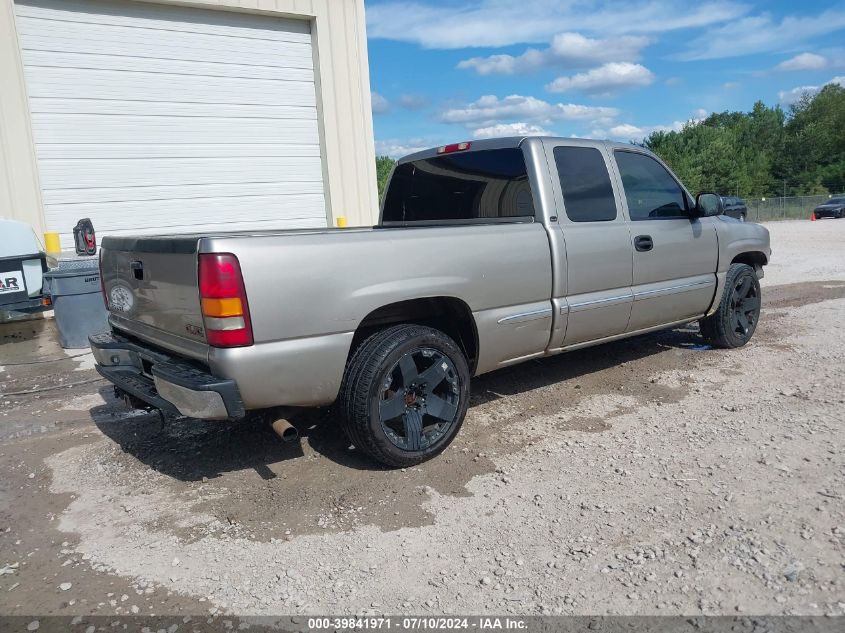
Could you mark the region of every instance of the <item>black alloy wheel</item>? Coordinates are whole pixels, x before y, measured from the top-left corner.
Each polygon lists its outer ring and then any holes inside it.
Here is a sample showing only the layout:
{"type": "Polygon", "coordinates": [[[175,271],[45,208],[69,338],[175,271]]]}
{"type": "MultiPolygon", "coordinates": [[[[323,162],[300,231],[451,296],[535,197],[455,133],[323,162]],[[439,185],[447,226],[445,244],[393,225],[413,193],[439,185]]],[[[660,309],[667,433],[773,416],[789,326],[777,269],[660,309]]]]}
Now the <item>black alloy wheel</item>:
{"type": "Polygon", "coordinates": [[[346,368],[338,404],[344,430],[355,448],[388,466],[405,467],[427,461],[446,449],[460,430],[469,404],[470,370],[463,350],[444,332],[424,325],[402,324],[388,327],[371,335],[357,347],[346,368]]]}
{"type": "Polygon", "coordinates": [[[408,451],[417,451],[430,447],[446,434],[458,415],[460,397],[458,373],[452,361],[442,353],[432,348],[416,348],[406,353],[387,371],[378,403],[380,423],[387,437],[397,448],[408,451]]]}
{"type": "Polygon", "coordinates": [[[717,309],[711,315],[699,320],[701,334],[707,342],[717,347],[728,348],[736,348],[745,345],[752,337],[758,324],[761,312],[761,289],[755,269],[750,265],[734,262],[726,273],[725,287],[717,309]]]}
{"type": "Polygon", "coordinates": [[[751,275],[744,275],[735,280],[733,291],[731,295],[731,308],[733,315],[733,331],[739,338],[750,338],[749,332],[753,332],[759,316],[761,304],[759,289],[754,283],[751,275]]]}

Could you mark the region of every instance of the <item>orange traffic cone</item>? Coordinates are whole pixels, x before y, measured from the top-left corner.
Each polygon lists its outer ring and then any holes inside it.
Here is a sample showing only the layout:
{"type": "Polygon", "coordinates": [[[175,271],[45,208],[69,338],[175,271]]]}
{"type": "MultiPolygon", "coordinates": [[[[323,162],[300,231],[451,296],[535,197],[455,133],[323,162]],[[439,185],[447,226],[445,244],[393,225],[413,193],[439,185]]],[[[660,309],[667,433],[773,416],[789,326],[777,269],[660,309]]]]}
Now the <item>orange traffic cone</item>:
{"type": "Polygon", "coordinates": [[[811,212],[810,219],[812,221],[816,221],[817,219],[816,214],[815,212],[811,212]]]}

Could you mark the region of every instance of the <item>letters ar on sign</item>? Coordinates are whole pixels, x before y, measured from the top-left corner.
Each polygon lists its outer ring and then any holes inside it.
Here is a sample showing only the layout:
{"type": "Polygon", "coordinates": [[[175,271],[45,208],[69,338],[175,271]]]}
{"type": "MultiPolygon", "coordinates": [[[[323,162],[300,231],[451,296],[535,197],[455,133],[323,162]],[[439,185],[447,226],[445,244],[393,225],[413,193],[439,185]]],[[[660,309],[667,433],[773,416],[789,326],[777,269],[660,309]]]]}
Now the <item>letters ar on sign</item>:
{"type": "Polygon", "coordinates": [[[0,272],[0,294],[20,292],[25,290],[22,273],[19,271],[8,271],[6,272],[0,272]]]}

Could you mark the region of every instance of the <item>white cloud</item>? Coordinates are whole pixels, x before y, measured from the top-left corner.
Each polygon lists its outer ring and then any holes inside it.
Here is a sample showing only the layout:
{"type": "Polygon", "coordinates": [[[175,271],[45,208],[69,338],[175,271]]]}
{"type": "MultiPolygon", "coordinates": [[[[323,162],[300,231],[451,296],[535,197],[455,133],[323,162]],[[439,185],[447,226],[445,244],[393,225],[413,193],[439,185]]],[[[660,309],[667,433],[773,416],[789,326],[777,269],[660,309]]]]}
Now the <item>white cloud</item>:
{"type": "Polygon", "coordinates": [[[789,105],[798,101],[805,94],[813,95],[820,90],[820,86],[808,85],[806,86],[801,86],[793,88],[792,89],[778,92],[778,98],[781,103],[789,105]]]}
{"type": "Polygon", "coordinates": [[[812,53],[802,53],[782,62],[775,67],[776,70],[787,71],[792,71],[815,70],[823,69],[828,66],[829,60],[824,56],[812,53]]]}
{"type": "Polygon", "coordinates": [[[552,133],[539,126],[522,122],[517,122],[513,123],[503,123],[477,129],[472,132],[472,137],[478,139],[512,136],[545,135],[549,135],[552,133]]]}
{"type": "Polygon", "coordinates": [[[722,87],[727,90],[731,90],[736,89],[740,87],[740,83],[735,81],[731,81],[723,84],[722,87]]]}
{"type": "Polygon", "coordinates": [[[604,132],[599,134],[593,134],[597,136],[607,137],[615,139],[623,139],[628,140],[639,139],[646,135],[644,128],[639,127],[631,124],[619,124],[605,131],[596,130],[593,132],[604,132]]]}
{"type": "Polygon", "coordinates": [[[605,128],[594,129],[590,134],[595,138],[606,138],[614,140],[639,142],[654,132],[661,131],[665,132],[676,131],[682,131],[686,126],[698,124],[703,121],[709,113],[706,109],[696,109],[690,118],[684,121],[677,120],[669,124],[646,126],[640,126],[624,123],[605,128]]]}
{"type": "Polygon", "coordinates": [[[547,90],[554,92],[566,92],[574,90],[594,95],[610,95],[627,88],[647,86],[654,82],[655,78],[654,74],[644,66],[627,62],[611,62],[597,68],[569,77],[559,77],[546,86],[547,90]]]}
{"type": "Polygon", "coordinates": [[[433,0],[393,0],[367,6],[367,24],[369,37],[412,42],[427,48],[495,47],[515,44],[548,42],[554,34],[569,31],[587,31],[604,34],[657,33],[686,28],[703,27],[737,19],[748,12],[747,4],[729,0],[714,0],[699,2],[692,0],[636,0],[622,4],[616,0],[593,0],[587,4],[582,0],[456,0],[446,3],[433,0]]]}
{"type": "MultiPolygon", "coordinates": [[[[813,95],[819,92],[823,86],[810,85],[806,85],[778,92],[778,97],[780,102],[786,105],[790,105],[797,102],[806,94],[813,95]]],[[[845,88],[845,76],[838,76],[833,78],[825,84],[837,84],[845,88]]]]}
{"type": "Polygon", "coordinates": [[[446,123],[457,123],[479,128],[492,126],[509,119],[544,124],[558,120],[593,121],[612,118],[620,114],[618,109],[610,107],[600,107],[559,103],[554,104],[529,96],[511,95],[501,99],[493,95],[486,95],[474,102],[458,107],[448,109],[441,113],[440,120],[446,123]]]}
{"type": "Polygon", "coordinates": [[[393,158],[397,158],[419,151],[433,147],[438,146],[438,143],[430,140],[419,138],[413,138],[411,139],[390,139],[376,140],[375,145],[376,155],[381,156],[389,156],[393,158]]]}
{"type": "Polygon", "coordinates": [[[611,61],[639,59],[641,51],[649,42],[649,38],[642,36],[622,36],[605,39],[588,38],[578,33],[567,32],[555,35],[549,47],[544,49],[529,49],[517,56],[502,54],[485,57],[474,57],[460,62],[457,68],[474,70],[480,75],[501,74],[508,75],[533,71],[543,67],[552,66],[570,68],[584,68],[611,61]]]}
{"type": "Polygon", "coordinates": [[[390,106],[389,101],[377,92],[372,92],[371,95],[372,112],[375,114],[381,114],[385,113],[389,110],[390,106]]]}
{"type": "Polygon", "coordinates": [[[700,60],[726,58],[775,51],[787,50],[845,27],[845,10],[831,9],[817,15],[799,16],[786,16],[777,22],[768,14],[745,17],[706,31],[689,42],[687,51],[678,58],[686,60],[700,60]]]}

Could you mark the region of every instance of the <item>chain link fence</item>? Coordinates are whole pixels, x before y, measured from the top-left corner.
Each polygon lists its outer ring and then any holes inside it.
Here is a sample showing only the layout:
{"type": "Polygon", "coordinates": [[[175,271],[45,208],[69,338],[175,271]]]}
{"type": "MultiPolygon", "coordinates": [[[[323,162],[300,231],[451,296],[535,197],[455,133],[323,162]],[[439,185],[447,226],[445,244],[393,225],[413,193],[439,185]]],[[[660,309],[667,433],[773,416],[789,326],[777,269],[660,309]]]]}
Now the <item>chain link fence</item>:
{"type": "Polygon", "coordinates": [[[832,198],[845,197],[845,194],[837,194],[833,195],[822,195],[764,198],[749,198],[745,200],[748,209],[747,220],[757,222],[791,219],[809,219],[815,207],[825,203],[832,198]]]}

